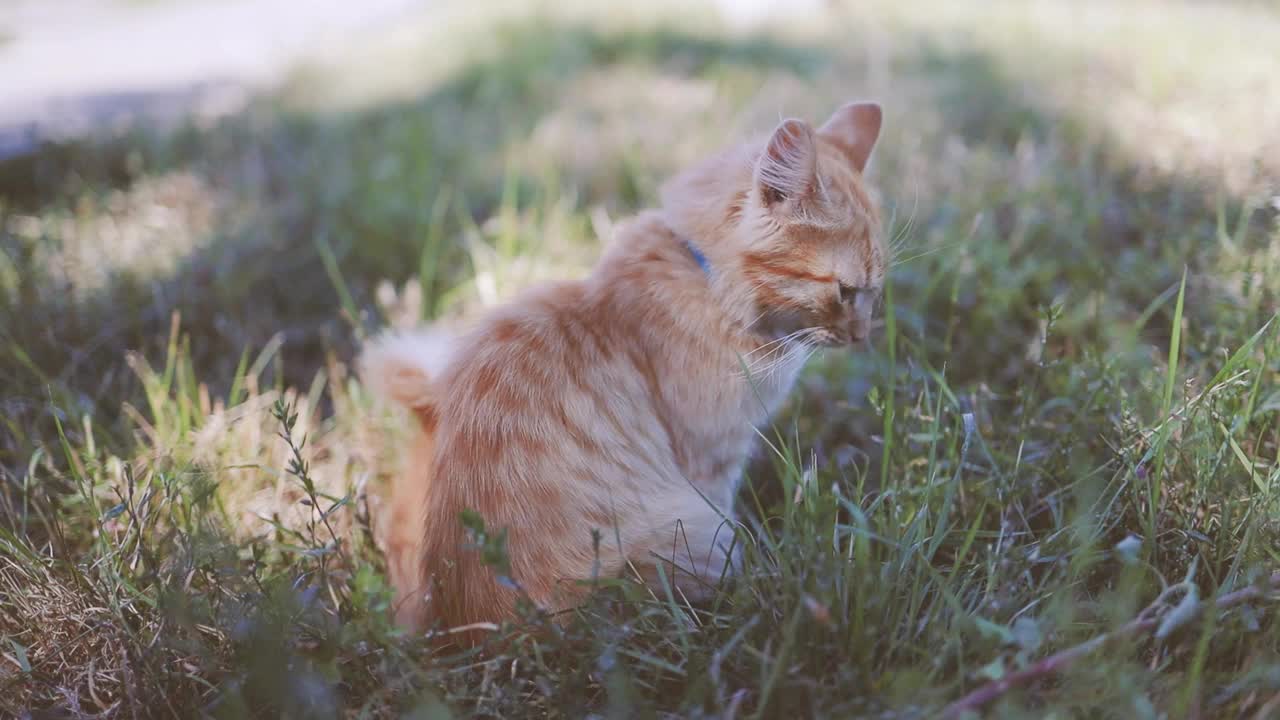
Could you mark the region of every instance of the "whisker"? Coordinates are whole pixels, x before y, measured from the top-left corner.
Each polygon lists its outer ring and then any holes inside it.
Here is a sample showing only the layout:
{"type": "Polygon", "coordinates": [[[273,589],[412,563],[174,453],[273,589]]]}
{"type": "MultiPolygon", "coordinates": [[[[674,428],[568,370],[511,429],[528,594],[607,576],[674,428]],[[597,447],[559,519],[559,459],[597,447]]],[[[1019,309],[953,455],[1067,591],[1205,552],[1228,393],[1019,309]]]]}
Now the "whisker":
{"type": "Polygon", "coordinates": [[[788,352],[791,346],[786,344],[781,344],[763,356],[752,359],[746,364],[747,371],[755,371],[776,361],[781,357],[785,357],[785,353],[788,352]]]}
{"type": "Polygon", "coordinates": [[[949,243],[944,243],[935,247],[915,254],[905,258],[893,257],[890,262],[890,266],[898,266],[948,249],[957,247],[968,244],[972,240],[982,223],[983,219],[983,213],[978,213],[974,217],[968,233],[964,239],[949,243]]]}
{"type": "Polygon", "coordinates": [[[811,354],[816,345],[811,344],[806,341],[801,341],[792,346],[790,350],[771,367],[766,377],[770,378],[780,370],[783,366],[798,365],[803,365],[811,354]]]}
{"type": "Polygon", "coordinates": [[[893,268],[937,253],[954,247],[958,247],[961,243],[958,241],[956,242],[943,244],[909,256],[905,258],[893,258],[890,263],[893,268]]]}
{"type": "Polygon", "coordinates": [[[755,325],[755,323],[764,317],[769,311],[768,309],[762,311],[756,316],[747,323],[746,326],[748,329],[755,325]]]}
{"type": "Polygon", "coordinates": [[[778,368],[785,364],[790,356],[794,351],[794,347],[788,347],[787,350],[763,366],[748,370],[748,377],[760,381],[770,380],[778,368]]]}
{"type": "MultiPolygon", "coordinates": [[[[906,248],[910,233],[914,230],[919,203],[919,188],[918,183],[914,188],[912,209],[904,225],[894,233],[890,240],[889,247],[891,257],[896,257],[900,251],[906,248]]],[[[896,206],[890,220],[891,225],[896,220],[897,208],[896,206]]]]}
{"type": "Polygon", "coordinates": [[[817,328],[803,328],[764,344],[746,353],[748,357],[755,353],[770,347],[783,343],[796,337],[804,333],[812,331],[817,328]]]}
{"type": "Polygon", "coordinates": [[[753,350],[747,353],[752,354],[759,351],[796,338],[800,336],[818,329],[817,327],[806,327],[792,332],[761,345],[753,350]]]}
{"type": "Polygon", "coordinates": [[[755,350],[766,347],[780,345],[789,341],[793,341],[805,336],[810,333],[816,332],[823,328],[814,327],[810,328],[800,328],[799,331],[788,333],[776,340],[770,341],[759,347],[755,350]]]}
{"type": "Polygon", "coordinates": [[[768,379],[781,367],[793,360],[796,353],[814,346],[808,341],[809,336],[821,331],[821,327],[811,327],[798,330],[770,343],[775,347],[762,357],[756,358],[754,362],[750,362],[740,371],[740,376],[753,377],[760,379],[768,379]],[[794,341],[789,344],[778,344],[786,340],[794,341]]]}

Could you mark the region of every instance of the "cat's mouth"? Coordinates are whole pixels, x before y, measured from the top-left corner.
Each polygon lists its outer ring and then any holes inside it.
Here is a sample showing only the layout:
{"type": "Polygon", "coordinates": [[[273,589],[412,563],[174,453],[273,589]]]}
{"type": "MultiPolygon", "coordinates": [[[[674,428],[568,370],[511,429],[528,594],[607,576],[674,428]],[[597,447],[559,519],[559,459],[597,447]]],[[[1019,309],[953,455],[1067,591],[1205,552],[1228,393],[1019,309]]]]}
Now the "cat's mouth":
{"type": "Polygon", "coordinates": [[[845,336],[829,330],[822,330],[813,334],[807,341],[812,344],[820,347],[831,348],[843,346],[851,344],[851,339],[845,336]]]}

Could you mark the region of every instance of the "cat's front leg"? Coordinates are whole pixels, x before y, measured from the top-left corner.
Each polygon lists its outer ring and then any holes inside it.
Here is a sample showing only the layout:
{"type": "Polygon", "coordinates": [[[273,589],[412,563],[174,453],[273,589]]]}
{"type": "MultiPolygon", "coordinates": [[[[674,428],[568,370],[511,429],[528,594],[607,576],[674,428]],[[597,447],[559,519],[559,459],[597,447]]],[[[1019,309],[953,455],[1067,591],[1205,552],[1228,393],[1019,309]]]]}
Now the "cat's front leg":
{"type": "Polygon", "coordinates": [[[693,602],[704,602],[714,597],[724,580],[734,575],[740,565],[741,549],[736,522],[732,515],[719,510],[700,496],[684,505],[677,518],[652,534],[650,542],[630,553],[630,562],[645,583],[657,593],[665,590],[664,580],[681,596],[693,602]]]}

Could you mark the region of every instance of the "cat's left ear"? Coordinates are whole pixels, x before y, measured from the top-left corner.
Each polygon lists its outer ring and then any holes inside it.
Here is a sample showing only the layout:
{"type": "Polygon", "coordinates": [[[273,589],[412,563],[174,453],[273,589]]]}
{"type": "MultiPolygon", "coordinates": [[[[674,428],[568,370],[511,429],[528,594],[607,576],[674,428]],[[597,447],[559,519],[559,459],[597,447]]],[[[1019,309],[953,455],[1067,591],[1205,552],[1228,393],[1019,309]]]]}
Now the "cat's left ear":
{"type": "Polygon", "coordinates": [[[812,188],[815,178],[817,156],[813,132],[810,126],[802,120],[792,118],[783,121],[772,134],[758,162],[756,169],[756,179],[765,202],[771,206],[790,198],[802,196],[812,188]]]}
{"type": "Polygon", "coordinates": [[[882,121],[882,110],[880,104],[867,102],[856,102],[844,105],[833,114],[819,130],[819,134],[839,147],[845,154],[858,172],[863,172],[879,137],[882,121]]]}

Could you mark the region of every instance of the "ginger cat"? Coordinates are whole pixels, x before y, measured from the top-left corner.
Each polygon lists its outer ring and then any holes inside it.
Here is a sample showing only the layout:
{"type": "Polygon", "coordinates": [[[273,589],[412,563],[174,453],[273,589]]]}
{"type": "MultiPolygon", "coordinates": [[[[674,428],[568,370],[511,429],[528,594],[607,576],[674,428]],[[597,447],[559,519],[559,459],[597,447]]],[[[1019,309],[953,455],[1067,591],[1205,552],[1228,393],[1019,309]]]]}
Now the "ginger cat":
{"type": "Polygon", "coordinates": [[[661,209],[642,212],[620,231],[588,278],[533,290],[484,318],[473,330],[454,341],[437,333],[391,336],[372,344],[362,356],[362,376],[375,390],[413,410],[423,430],[405,470],[395,483],[388,555],[399,621],[412,629],[451,628],[510,619],[519,591],[548,611],[570,608],[583,596],[585,579],[617,576],[631,567],[652,581],[659,562],[684,594],[703,597],[732,566],[734,497],[759,429],[785,398],[811,349],[849,344],[867,337],[886,266],[878,213],[862,176],[880,131],[880,106],[855,102],[839,109],[817,131],[801,119],[786,119],[766,138],[736,146],[684,172],[663,188],[661,209]],[[490,532],[507,528],[511,582],[501,580],[469,544],[459,516],[466,509],[480,514],[490,532]],[[593,548],[592,528],[601,531],[598,551],[593,548]]]}

